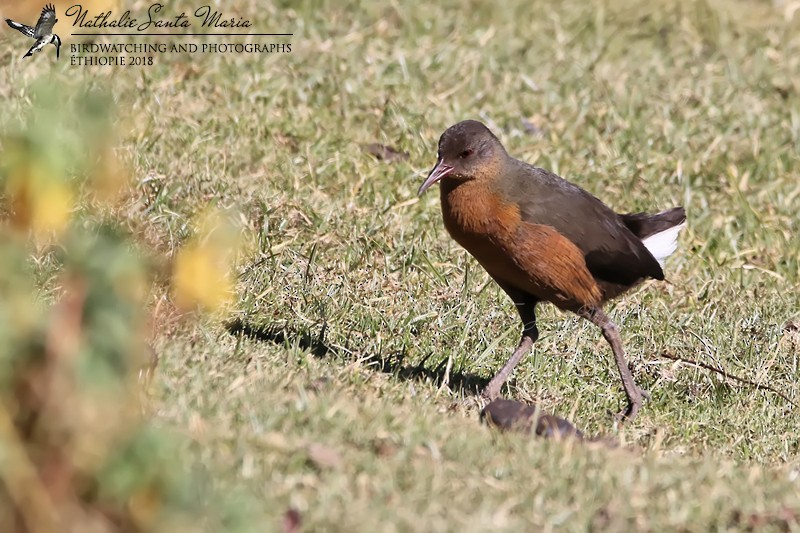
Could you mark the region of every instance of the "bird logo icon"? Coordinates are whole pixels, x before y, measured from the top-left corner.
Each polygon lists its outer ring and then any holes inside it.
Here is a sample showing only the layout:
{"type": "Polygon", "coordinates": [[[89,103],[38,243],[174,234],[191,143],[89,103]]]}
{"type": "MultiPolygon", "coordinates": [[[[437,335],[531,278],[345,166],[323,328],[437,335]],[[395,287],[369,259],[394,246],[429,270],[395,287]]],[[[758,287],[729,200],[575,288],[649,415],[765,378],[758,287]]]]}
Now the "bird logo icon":
{"type": "Polygon", "coordinates": [[[59,58],[59,54],[61,43],[60,37],[53,32],[54,25],[58,21],[56,17],[55,7],[51,4],[46,4],[34,28],[30,26],[6,19],[7,24],[12,28],[31,38],[36,39],[35,43],[22,58],[27,57],[43,49],[46,45],[51,43],[56,46],[57,59],[59,58]]]}

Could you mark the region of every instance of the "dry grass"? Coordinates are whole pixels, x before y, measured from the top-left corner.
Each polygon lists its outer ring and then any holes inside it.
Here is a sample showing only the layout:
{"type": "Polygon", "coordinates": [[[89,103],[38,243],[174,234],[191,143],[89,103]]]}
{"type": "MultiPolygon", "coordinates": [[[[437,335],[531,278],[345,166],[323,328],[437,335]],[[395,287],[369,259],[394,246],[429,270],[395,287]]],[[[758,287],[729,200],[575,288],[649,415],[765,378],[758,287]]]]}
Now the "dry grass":
{"type": "MultiPolygon", "coordinates": [[[[172,320],[161,303],[154,342],[163,362],[155,385],[154,420],[187,434],[186,462],[207,471],[212,486],[245,488],[276,529],[288,507],[298,509],[308,530],[373,530],[690,529],[799,528],[800,514],[799,412],[779,397],[658,356],[664,352],[713,364],[797,397],[800,297],[800,159],[800,27],[767,2],[670,2],[653,5],[611,0],[604,2],[509,2],[501,7],[472,3],[386,5],[370,3],[345,8],[319,1],[291,7],[240,2],[235,9],[265,28],[295,31],[291,55],[156,56],[154,67],[121,69],[54,66],[44,57],[21,63],[15,42],[0,42],[6,60],[0,76],[4,120],[18,116],[28,104],[26,85],[44,76],[59,84],[80,76],[114,88],[123,135],[122,150],[133,164],[136,185],[124,215],[138,235],[168,257],[189,237],[191,218],[208,204],[241,210],[241,229],[252,250],[242,261],[236,319],[259,334],[233,336],[219,319],[172,320]],[[451,407],[494,373],[516,342],[519,326],[512,307],[472,259],[445,235],[435,193],[416,199],[415,190],[434,161],[438,134],[464,117],[487,121],[515,156],[551,169],[593,192],[619,210],[653,210],[683,204],[690,215],[679,253],[666,265],[669,283],[649,284],[612,305],[638,382],[653,393],[635,423],[619,429],[607,415],[624,401],[608,348],[593,326],[546,307],[540,314],[541,338],[504,393],[557,412],[591,434],[612,435],[626,445],[620,449],[536,441],[520,436],[499,436],[478,425],[476,409],[451,407]],[[409,153],[408,161],[378,162],[361,147],[376,141],[409,153]],[[455,359],[449,387],[439,387],[448,355],[455,359]]],[[[165,298],[156,286],[153,301],[165,298]]]]}

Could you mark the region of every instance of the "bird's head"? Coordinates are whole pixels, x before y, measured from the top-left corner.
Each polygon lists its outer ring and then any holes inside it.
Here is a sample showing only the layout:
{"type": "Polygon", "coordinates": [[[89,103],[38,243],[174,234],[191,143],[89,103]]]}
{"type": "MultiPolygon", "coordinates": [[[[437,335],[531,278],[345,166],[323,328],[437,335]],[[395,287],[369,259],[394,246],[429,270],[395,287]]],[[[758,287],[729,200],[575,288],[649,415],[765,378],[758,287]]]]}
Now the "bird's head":
{"type": "Polygon", "coordinates": [[[418,190],[419,196],[431,186],[445,177],[461,181],[479,179],[492,176],[497,166],[502,164],[506,153],[504,148],[498,138],[482,123],[474,120],[467,120],[458,123],[447,129],[440,137],[438,151],[438,161],[418,190]]]}
{"type": "Polygon", "coordinates": [[[59,58],[60,52],[60,47],[62,44],[62,42],[59,36],[54,34],[53,37],[53,43],[56,47],[57,51],[57,59],[59,58]]]}

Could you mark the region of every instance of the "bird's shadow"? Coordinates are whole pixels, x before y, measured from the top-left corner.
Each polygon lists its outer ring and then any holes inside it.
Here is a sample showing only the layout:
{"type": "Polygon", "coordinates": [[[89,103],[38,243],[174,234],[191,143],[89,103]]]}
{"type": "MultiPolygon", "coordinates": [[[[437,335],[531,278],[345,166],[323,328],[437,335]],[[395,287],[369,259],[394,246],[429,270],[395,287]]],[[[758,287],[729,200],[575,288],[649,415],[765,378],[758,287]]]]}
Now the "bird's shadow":
{"type": "MultiPolygon", "coordinates": [[[[266,325],[256,325],[237,319],[227,323],[225,326],[230,335],[247,337],[258,341],[284,345],[295,345],[319,358],[331,357],[343,360],[352,356],[352,351],[339,349],[328,344],[325,340],[326,324],[323,324],[319,332],[315,336],[308,331],[296,331],[282,324],[266,325]]],[[[447,358],[445,358],[432,368],[425,366],[434,354],[429,354],[416,364],[406,364],[406,351],[403,351],[386,356],[379,354],[371,354],[366,357],[359,355],[360,360],[384,373],[393,375],[403,380],[428,382],[440,387],[445,378],[447,358]]],[[[448,386],[452,391],[465,395],[474,395],[485,388],[491,379],[469,373],[451,370],[448,381],[448,386]]]]}

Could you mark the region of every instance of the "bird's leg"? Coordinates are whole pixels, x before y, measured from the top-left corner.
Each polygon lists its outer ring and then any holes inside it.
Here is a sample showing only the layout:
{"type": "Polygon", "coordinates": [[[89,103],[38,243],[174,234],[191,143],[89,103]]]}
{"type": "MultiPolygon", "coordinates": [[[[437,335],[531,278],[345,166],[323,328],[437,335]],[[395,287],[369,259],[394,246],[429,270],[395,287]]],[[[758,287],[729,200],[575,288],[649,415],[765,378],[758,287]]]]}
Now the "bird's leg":
{"type": "Polygon", "coordinates": [[[618,328],[608,317],[599,306],[580,310],[579,315],[601,328],[605,340],[610,344],[629,404],[627,409],[619,415],[629,420],[633,420],[642,406],[643,396],[649,397],[648,393],[639,388],[636,384],[626,362],[618,328]]]}
{"type": "Polygon", "coordinates": [[[536,327],[535,310],[536,302],[525,302],[523,303],[516,303],[523,325],[522,337],[518,346],[506,363],[494,377],[490,381],[481,394],[483,398],[489,401],[496,399],[500,394],[500,389],[520,361],[531,349],[538,336],[538,331],[536,327]]]}

